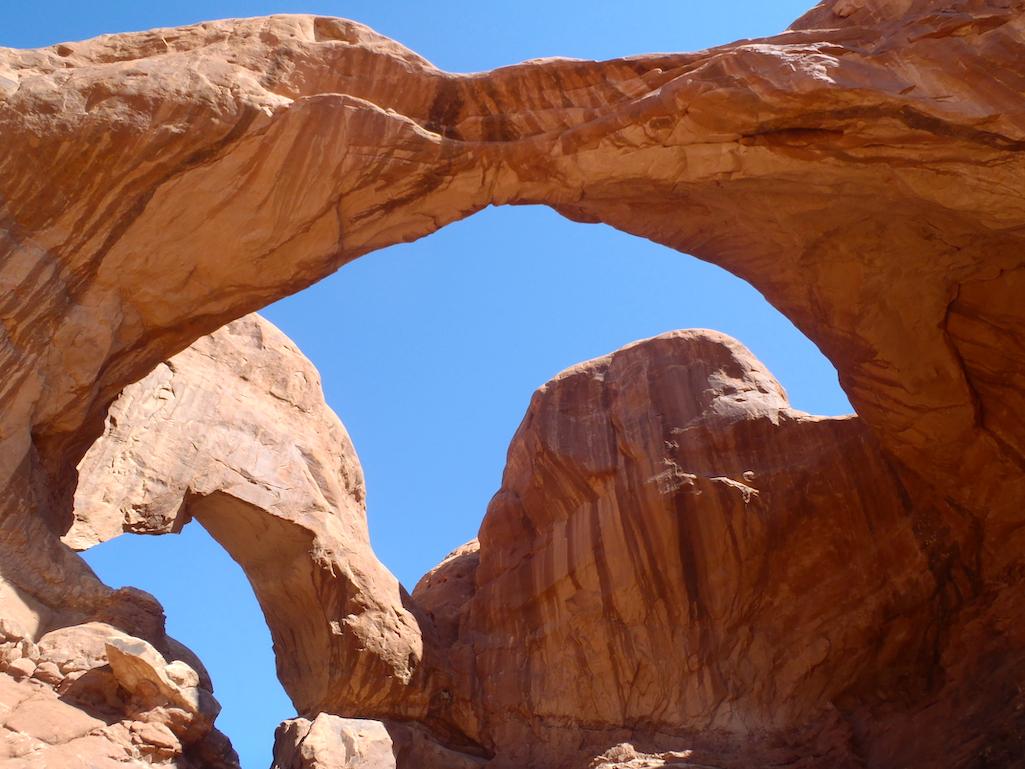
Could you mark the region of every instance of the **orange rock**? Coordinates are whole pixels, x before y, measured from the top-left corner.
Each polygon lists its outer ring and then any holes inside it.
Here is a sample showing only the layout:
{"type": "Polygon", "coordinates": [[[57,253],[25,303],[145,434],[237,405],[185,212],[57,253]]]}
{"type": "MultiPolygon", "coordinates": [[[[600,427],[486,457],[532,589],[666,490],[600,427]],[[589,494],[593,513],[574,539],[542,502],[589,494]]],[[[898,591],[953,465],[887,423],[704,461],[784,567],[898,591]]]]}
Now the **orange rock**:
{"type": "Polygon", "coordinates": [[[377,721],[348,719],[322,714],[314,720],[298,719],[284,722],[279,728],[276,741],[275,769],[395,769],[396,764],[392,741],[384,724],[377,721]]]}
{"type": "Polygon", "coordinates": [[[162,364],[141,381],[127,388],[112,407],[106,430],[80,464],[74,523],[64,540],[80,549],[128,531],[154,533],[177,531],[195,517],[243,567],[260,601],[274,640],[279,676],[301,714],[326,709],[372,716],[412,717],[419,713],[407,687],[422,657],[421,633],[415,619],[404,607],[404,590],[371,551],[366,518],[363,474],[347,432],[324,402],[318,372],[280,331],[256,315],[235,321],[162,364]]]}
{"type": "Polygon", "coordinates": [[[0,723],[5,727],[0,738],[0,758],[5,769],[27,769],[53,767],[112,769],[117,766],[137,769],[175,757],[182,758],[181,769],[237,769],[239,763],[228,741],[211,726],[219,708],[211,693],[208,675],[182,660],[170,658],[176,644],[166,644],[168,657],[145,641],[103,623],[95,622],[58,628],[43,636],[29,655],[17,658],[0,677],[0,723]]]}
{"type": "MultiPolygon", "coordinates": [[[[1023,247],[1025,238],[1025,37],[1019,0],[825,0],[779,36],[687,54],[652,55],[608,62],[545,60],[468,76],[443,73],[413,53],[351,21],[300,16],[225,21],[20,51],[0,48],[0,389],[0,603],[5,619],[32,641],[52,630],[98,619],[166,648],[158,607],[135,594],[110,592],[60,539],[72,523],[75,471],[117,394],[196,339],[376,248],[419,237],[490,204],[541,203],[579,221],[600,221],[713,262],[748,280],[813,339],[834,363],[860,419],[845,422],[797,419],[767,391],[754,404],[782,421],[772,433],[786,451],[735,455],[755,434],[709,431],[700,453],[659,445],[657,429],[627,430],[630,465],[590,428],[604,424],[602,413],[579,415],[567,434],[523,435],[567,462],[568,474],[520,444],[506,476],[521,497],[499,494],[483,527],[474,598],[464,622],[489,643],[478,648],[455,617],[460,647],[450,654],[427,632],[422,680],[389,657],[390,641],[375,650],[374,675],[340,688],[339,707],[361,692],[381,711],[398,701],[446,737],[547,762],[585,750],[572,727],[632,719],[591,757],[627,741],[643,756],[665,753],[633,739],[634,726],[701,723],[705,742],[743,730],[758,751],[762,732],[809,727],[784,741],[805,751],[793,761],[911,766],[1021,766],[1025,731],[1015,685],[1025,667],[1020,617],[1025,606],[1025,426],[1021,424],[1023,247]],[[675,518],[596,532],[575,514],[581,499],[602,499],[598,523],[628,521],[611,479],[640,496],[624,501],[652,514],[680,498],[675,518]],[[744,635],[743,597],[765,591],[754,568],[773,576],[759,637],[744,635]],[[773,459],[818,457],[824,470],[794,469],[811,496],[793,487],[785,470],[760,480],[773,459]],[[574,655],[559,644],[577,638],[569,618],[577,613],[595,626],[574,655]],[[652,652],[678,665],[665,672],[622,665],[652,652]],[[703,547],[671,546],[683,523],[703,547]],[[762,517],[746,514],[772,497],[787,501],[762,517]],[[810,509],[817,513],[781,529],[778,520],[810,509]],[[658,470],[654,486],[628,469],[658,470]],[[709,517],[690,504],[714,500],[709,517]],[[719,626],[741,635],[708,637],[719,626]],[[594,664],[593,680],[574,677],[594,664]]],[[[587,401],[601,388],[583,378],[567,402],[587,401]]],[[[401,614],[387,636],[417,640],[401,614]]],[[[740,748],[729,740],[713,749],[725,765],[740,748]]],[[[307,675],[323,662],[284,660],[307,675]]],[[[745,430],[766,425],[731,411],[745,430]]],[[[384,615],[356,632],[370,637],[384,615]]],[[[310,701],[335,696],[322,686],[310,701]]]]}
{"type": "MultiPolygon", "coordinates": [[[[870,685],[877,700],[925,691],[938,588],[913,530],[913,511],[897,477],[858,417],[818,418],[792,409],[777,381],[741,345],[715,332],[684,331],[657,337],[570,369],[539,389],[511,445],[505,476],[481,527],[479,553],[464,549],[426,578],[413,594],[419,605],[459,632],[449,659],[466,665],[454,679],[452,719],[496,755],[495,766],[562,766],[600,754],[614,738],[661,735],[660,749],[692,748],[696,762],[734,767],[740,759],[766,765],[800,753],[824,732],[850,739],[837,704],[853,691],[870,685]],[[462,562],[473,575],[471,597],[449,601],[454,581],[444,576],[462,562]]],[[[844,743],[829,746],[831,766],[857,765],[844,743]]]]}

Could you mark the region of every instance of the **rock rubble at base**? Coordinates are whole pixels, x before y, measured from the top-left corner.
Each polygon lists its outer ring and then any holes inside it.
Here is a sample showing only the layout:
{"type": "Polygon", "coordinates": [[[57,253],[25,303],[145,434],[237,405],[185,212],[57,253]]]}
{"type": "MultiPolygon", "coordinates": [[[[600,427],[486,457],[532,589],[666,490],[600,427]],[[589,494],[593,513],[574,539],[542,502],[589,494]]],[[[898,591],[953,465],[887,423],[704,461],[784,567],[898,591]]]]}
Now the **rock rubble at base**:
{"type": "Polygon", "coordinates": [[[44,634],[37,643],[17,638],[23,633],[5,628],[5,639],[0,648],[0,766],[6,769],[123,769],[169,763],[181,769],[238,769],[238,760],[227,739],[212,727],[220,708],[210,690],[208,677],[180,659],[168,660],[145,640],[130,636],[103,622],[64,627],[44,634]]]}

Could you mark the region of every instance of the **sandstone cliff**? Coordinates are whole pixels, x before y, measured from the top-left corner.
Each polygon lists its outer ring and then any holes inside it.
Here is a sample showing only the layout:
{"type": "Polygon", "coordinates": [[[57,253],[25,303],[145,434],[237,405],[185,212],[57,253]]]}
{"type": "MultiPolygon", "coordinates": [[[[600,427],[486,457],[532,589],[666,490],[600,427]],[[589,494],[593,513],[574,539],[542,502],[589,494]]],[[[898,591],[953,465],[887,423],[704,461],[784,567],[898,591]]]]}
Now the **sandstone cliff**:
{"type": "MultiPolygon", "coordinates": [[[[739,519],[744,491],[713,476],[760,491],[750,504],[793,497],[747,482],[737,458],[714,463],[654,442],[659,429],[623,434],[651,456],[607,457],[600,484],[572,450],[554,474],[526,443],[512,458],[507,484],[536,471],[553,508],[501,493],[484,524],[474,589],[504,601],[518,595],[539,622],[524,659],[616,674],[611,697],[596,682],[512,714],[510,701],[552,694],[537,674],[505,674],[513,693],[486,697],[459,689],[473,673],[461,627],[508,631],[496,607],[479,606],[422,634],[424,662],[376,654],[386,684],[372,714],[423,717],[442,738],[469,750],[503,751],[528,728],[530,761],[551,741],[554,756],[572,753],[564,738],[566,708],[585,701],[599,731],[625,716],[627,731],[657,729],[682,714],[712,729],[742,730],[760,752],[764,735],[782,729],[808,763],[833,761],[842,749],[868,766],[1014,766],[1022,763],[1022,601],[1025,572],[1025,428],[1022,424],[1022,246],[1025,235],[1025,4],[1017,0],[826,0],[778,36],[687,54],[644,56],[610,62],[540,61],[467,76],[444,74],[413,53],[351,21],[301,16],[226,21],[70,43],[32,51],[0,50],[0,199],[0,399],[0,604],[20,643],[37,643],[52,630],[98,621],[146,641],[168,662],[171,653],[152,608],[110,593],[59,538],[72,526],[76,467],[102,429],[108,406],[123,389],[205,334],[375,248],[419,237],[489,204],[542,203],[580,221],[600,221],[721,265],[754,284],[830,356],[861,419],[845,425],[781,418],[778,435],[814,435],[812,453],[847,461],[835,441],[849,440],[866,466],[864,500],[846,496],[857,484],[840,471],[835,488],[850,535],[838,552],[803,554],[794,569],[829,562],[840,576],[792,577],[822,600],[835,600],[838,583],[860,596],[817,652],[801,647],[776,710],[771,687],[746,690],[736,713],[725,706],[748,674],[718,639],[677,635],[698,656],[686,668],[709,682],[692,705],[667,690],[683,673],[635,673],[662,711],[642,713],[619,686],[635,674],[616,661],[658,641],[615,626],[624,609],[616,591],[636,590],[656,627],[668,627],[668,610],[653,595],[679,599],[678,618],[713,617],[736,630],[747,618],[702,566],[678,575],[683,583],[663,592],[645,558],[682,558],[662,541],[605,564],[638,578],[638,588],[606,583],[596,564],[582,578],[578,609],[608,646],[570,661],[559,644],[574,638],[563,603],[535,595],[534,580],[556,596],[570,577],[569,563],[518,564],[493,547],[498,535],[525,522],[545,526],[513,546],[567,558],[579,545],[559,547],[559,526],[623,519],[620,507],[570,517],[579,500],[604,492],[612,474],[651,512],[662,508],[632,473],[669,458],[722,516],[739,519]],[[606,618],[591,595],[595,579],[616,610],[606,618]],[[833,642],[853,648],[850,666],[830,656],[833,642]],[[887,538],[863,534],[876,514],[887,538]],[[441,653],[443,636],[459,641],[451,659],[441,653]]],[[[790,566],[746,552],[779,535],[772,519],[740,529],[732,562],[786,575],[790,566]]],[[[337,697],[318,683],[311,698],[348,711],[347,682],[337,697]]],[[[419,643],[404,615],[396,611],[390,637],[419,643]]],[[[725,535],[704,519],[696,529],[715,551],[725,535]]],[[[220,480],[212,477],[199,506],[223,498],[220,480]]],[[[613,527],[608,542],[632,547],[643,541],[613,527]]],[[[765,632],[786,644],[789,630],[768,622],[765,632]]],[[[637,762],[666,752],[637,745],[637,762]]],[[[765,670],[783,671],[775,646],[765,670]]],[[[473,565],[460,557],[449,564],[463,575],[473,565]]],[[[481,653],[500,660],[506,640],[481,653]]],[[[802,612],[802,596],[784,610],[802,612]]]]}
{"type": "MultiPolygon", "coordinates": [[[[373,716],[375,700],[395,701],[388,684],[403,688],[421,658],[421,635],[397,582],[371,554],[366,524],[362,473],[345,429],[323,402],[317,371],[279,331],[255,315],[229,324],[161,365],[121,394],[109,412],[105,432],[80,463],[74,524],[63,539],[78,550],[126,532],[154,534],[177,531],[195,517],[244,567],[272,628],[279,675],[299,709],[359,707],[373,716]]],[[[125,590],[111,592],[100,621],[77,622],[74,611],[49,613],[46,625],[29,632],[6,620],[0,654],[4,735],[0,747],[10,767],[101,767],[170,762],[183,769],[237,765],[227,741],[211,729],[218,710],[209,678],[196,658],[164,634],[161,608],[146,594],[125,590]],[[151,639],[162,651],[124,629],[151,639]]]]}
{"type": "Polygon", "coordinates": [[[620,741],[650,752],[683,751],[696,763],[718,766],[882,767],[960,765],[1001,734],[1020,740],[1021,713],[1001,706],[1002,690],[965,678],[940,686],[938,657],[950,649],[949,591],[959,591],[956,575],[933,572],[924,522],[937,512],[912,496],[859,417],[817,418],[791,408],[779,383],[741,345],[715,332],[684,331],[645,341],[566,371],[538,390],[511,445],[503,484],[487,512],[478,539],[424,578],[412,595],[448,645],[449,669],[432,702],[495,757],[492,766],[582,766],[620,741]],[[986,731],[953,714],[938,724],[927,711],[969,693],[995,717],[986,731]],[[868,713],[897,712],[907,728],[897,745],[868,713]]]}

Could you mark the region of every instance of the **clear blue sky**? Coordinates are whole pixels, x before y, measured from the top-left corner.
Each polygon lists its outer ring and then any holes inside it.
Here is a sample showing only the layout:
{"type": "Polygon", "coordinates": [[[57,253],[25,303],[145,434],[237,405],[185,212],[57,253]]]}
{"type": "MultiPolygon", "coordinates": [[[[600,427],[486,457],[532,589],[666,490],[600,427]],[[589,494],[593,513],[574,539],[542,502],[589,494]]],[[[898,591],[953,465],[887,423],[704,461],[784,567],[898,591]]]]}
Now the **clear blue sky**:
{"type": "MultiPolygon", "coordinates": [[[[821,354],[752,288],[716,267],[602,226],[573,224],[543,208],[490,209],[421,241],[369,255],[303,293],[268,307],[264,314],[292,337],[321,370],[328,399],[353,436],[367,476],[370,527],[377,553],[410,589],[424,572],[455,547],[474,536],[490,496],[498,489],[506,448],[534,389],[566,366],[611,351],[628,342],[675,328],[706,327],[725,331],[748,345],[779,376],[798,408],[833,415],[851,410],[831,367],[821,354]]],[[[812,2],[745,0],[737,2],[561,2],[469,3],[192,0],[177,2],[61,2],[11,4],[5,9],[0,46],[33,47],[105,33],[278,12],[306,12],[351,17],[401,41],[446,70],[475,71],[551,54],[601,59],[645,52],[690,50],[780,31],[812,2]]],[[[210,668],[224,711],[218,725],[231,736],[247,769],[267,767],[274,726],[294,713],[274,676],[269,636],[251,591],[240,570],[196,524],[177,537],[122,537],[88,552],[87,559],[110,585],[132,584],[154,593],[166,607],[169,631],[197,651],[210,668]]]]}

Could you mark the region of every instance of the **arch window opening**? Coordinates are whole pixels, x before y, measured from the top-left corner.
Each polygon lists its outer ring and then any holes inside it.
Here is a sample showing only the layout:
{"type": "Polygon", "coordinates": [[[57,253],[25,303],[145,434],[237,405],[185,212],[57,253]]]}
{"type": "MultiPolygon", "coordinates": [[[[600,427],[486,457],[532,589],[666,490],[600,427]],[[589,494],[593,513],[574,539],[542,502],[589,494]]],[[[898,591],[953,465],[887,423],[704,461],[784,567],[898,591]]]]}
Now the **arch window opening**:
{"type": "Polygon", "coordinates": [[[368,514],[372,541],[378,556],[409,590],[452,549],[474,537],[491,496],[498,490],[510,439],[522,419],[533,391],[564,369],[636,341],[679,328],[707,328],[729,334],[748,347],[784,385],[795,408],[830,417],[854,411],[837,380],[836,370],[814,344],[749,284],[714,265],[604,225],[579,225],[544,207],[490,208],[412,244],[397,246],[360,258],[316,285],[268,307],[261,313],[292,339],[320,370],[327,401],[349,430],[366,475],[368,514]]]}
{"type": "MultiPolygon", "coordinates": [[[[602,225],[583,226],[566,220],[546,208],[491,208],[424,239],[363,257],[305,291],[265,308],[262,314],[289,336],[320,371],[326,399],[351,435],[366,477],[368,519],[375,553],[408,590],[451,551],[475,536],[491,495],[499,488],[507,448],[535,389],[567,367],[611,352],[626,344],[677,328],[710,328],[727,333],[746,345],[782,382],[796,408],[829,416],[852,411],[832,367],[815,346],[748,284],[718,267],[602,225]]],[[[118,537],[83,553],[102,579],[113,586],[132,585],[154,594],[166,608],[168,633],[194,650],[210,671],[222,710],[217,726],[232,739],[245,769],[266,765],[275,727],[295,712],[276,677],[269,631],[246,576],[199,524],[186,526],[178,537],[118,537]]]]}
{"type": "Polygon", "coordinates": [[[121,535],[81,553],[97,574],[112,588],[130,586],[147,591],[159,600],[165,610],[167,634],[189,647],[199,658],[212,677],[216,697],[222,708],[215,726],[230,738],[244,768],[257,769],[268,766],[274,731],[281,721],[294,716],[294,709],[275,674],[275,662],[268,628],[249,582],[241,568],[198,522],[192,521],[175,536],[143,536],[121,535]]]}

